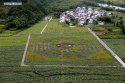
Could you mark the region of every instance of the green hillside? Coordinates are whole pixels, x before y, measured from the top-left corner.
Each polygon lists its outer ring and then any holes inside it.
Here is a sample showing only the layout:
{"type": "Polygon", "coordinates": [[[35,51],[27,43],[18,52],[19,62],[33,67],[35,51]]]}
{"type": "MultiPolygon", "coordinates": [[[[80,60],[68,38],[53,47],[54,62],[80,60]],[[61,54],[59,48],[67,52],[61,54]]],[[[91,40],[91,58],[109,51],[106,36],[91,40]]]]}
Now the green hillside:
{"type": "Polygon", "coordinates": [[[79,2],[74,0],[75,1],[69,0],[62,0],[64,1],[60,0],[28,0],[22,3],[24,4],[21,6],[6,6],[0,5],[0,11],[1,9],[0,15],[0,19],[5,19],[6,29],[15,28],[19,29],[24,28],[26,28],[41,20],[43,17],[51,13],[55,13],[56,14],[58,12],[60,12],[70,8],[71,7],[75,6],[79,4],[79,2]],[[67,5],[65,3],[71,3],[67,5]]]}

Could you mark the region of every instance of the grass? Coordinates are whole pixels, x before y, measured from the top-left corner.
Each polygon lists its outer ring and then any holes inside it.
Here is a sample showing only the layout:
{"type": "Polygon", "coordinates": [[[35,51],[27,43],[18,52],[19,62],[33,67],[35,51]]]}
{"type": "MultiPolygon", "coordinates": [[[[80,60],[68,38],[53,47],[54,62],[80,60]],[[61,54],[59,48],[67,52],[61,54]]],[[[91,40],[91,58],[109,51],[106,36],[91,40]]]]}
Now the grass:
{"type": "Polygon", "coordinates": [[[97,83],[103,82],[118,83],[124,83],[125,81],[124,79],[125,75],[125,69],[120,67],[113,68],[107,67],[99,68],[95,67],[79,68],[75,68],[71,67],[63,68],[63,69],[60,67],[33,67],[35,66],[27,67],[19,67],[23,51],[23,47],[22,46],[20,47],[10,47],[2,48],[0,51],[0,52],[3,51],[5,55],[3,59],[1,55],[0,68],[0,81],[4,83],[4,82],[7,83],[26,82],[43,83],[59,83],[72,82],[81,83],[85,82],[90,83],[96,82],[97,83]],[[15,50],[19,49],[18,50],[18,51],[15,50]],[[6,49],[6,53],[5,51],[6,49]],[[22,49],[22,53],[21,51],[22,49]]]}
{"type": "Polygon", "coordinates": [[[28,62],[25,64],[32,64],[33,62],[37,65],[38,64],[44,64],[49,63],[49,65],[53,64],[53,62],[58,64],[58,63],[60,64],[63,58],[63,64],[66,65],[77,65],[81,66],[90,65],[96,66],[100,65],[104,66],[105,65],[118,65],[116,61],[112,58],[110,53],[108,53],[104,47],[94,38],[87,29],[88,28],[82,27],[70,27],[59,24],[59,22],[57,19],[53,19],[53,21],[49,23],[49,24],[45,31],[42,35],[38,34],[35,34],[31,35],[31,38],[28,49],[27,57],[26,61],[28,62]],[[57,45],[62,45],[62,47],[58,47],[57,45]],[[73,45],[70,47],[68,47],[68,45],[73,45]]]}
{"type": "Polygon", "coordinates": [[[47,22],[45,21],[40,21],[40,22],[29,28],[21,32],[11,36],[10,34],[2,34],[1,33],[2,37],[0,37],[0,56],[1,54],[0,59],[1,59],[0,66],[19,66],[21,62],[22,57],[24,50],[25,45],[26,43],[27,37],[29,33],[40,33],[40,32],[47,22]]]}
{"type": "MultiPolygon", "coordinates": [[[[66,67],[68,68],[56,67],[38,67],[34,66],[28,67],[20,67],[20,63],[23,55],[25,43],[28,35],[30,33],[34,33],[38,32],[38,33],[42,30],[42,26],[43,26],[47,23],[44,21],[42,21],[38,23],[30,28],[23,31],[13,36],[7,37],[0,37],[0,82],[5,83],[45,83],[81,83],[85,82],[90,83],[99,83],[101,82],[106,83],[110,82],[111,83],[124,83],[125,81],[124,76],[125,78],[125,69],[120,67],[115,67],[117,68],[111,67],[106,67],[100,68],[94,67],[78,68],[66,67]]],[[[78,29],[74,27],[73,30],[69,27],[63,29],[63,27],[60,28],[60,24],[59,25],[53,24],[54,22],[46,29],[48,33],[52,32],[52,36],[55,36],[55,34],[60,34],[61,30],[68,33],[70,31],[74,32],[73,33],[78,32],[75,34],[80,35],[81,33],[79,32],[82,32],[83,28],[79,28],[79,31],[78,29]],[[60,29],[54,28],[55,27],[59,27],[59,28],[60,29]],[[59,31],[54,31],[57,30],[59,31]]],[[[87,32],[87,29],[85,29],[82,37],[86,37],[84,36],[87,32]]],[[[86,41],[90,40],[92,38],[88,38],[90,37],[89,35],[86,39],[86,41]]],[[[101,60],[101,57],[99,57],[95,56],[90,58],[100,58],[101,60]]],[[[77,48],[73,48],[74,53],[75,52],[77,48]]],[[[37,35],[36,40],[40,38],[37,35]]],[[[52,20],[56,22],[59,20],[52,20]]],[[[73,40],[79,42],[81,41],[73,40]]],[[[55,42],[54,39],[53,42],[55,42]]],[[[101,54],[103,53],[98,53],[101,54]]],[[[72,35],[74,34],[70,34],[72,35]]]]}
{"type": "Polygon", "coordinates": [[[125,37],[125,35],[122,34],[120,27],[116,27],[112,24],[107,24],[103,25],[93,25],[91,26],[93,31],[95,31],[98,36],[103,39],[124,39],[125,37]],[[108,29],[111,29],[113,31],[108,31],[108,29]]]}
{"type": "Polygon", "coordinates": [[[0,47],[0,67],[4,67],[2,66],[6,67],[11,66],[11,67],[15,67],[20,65],[21,60],[24,50],[24,46],[7,46],[5,47],[0,47]]]}
{"type": "Polygon", "coordinates": [[[3,28],[5,25],[4,24],[0,24],[0,28],[3,28]]]}
{"type": "Polygon", "coordinates": [[[90,68],[92,67],[84,68],[64,68],[62,69],[58,67],[23,67],[21,68],[17,67],[13,68],[15,67],[9,67],[7,68],[1,67],[0,72],[3,72],[1,73],[0,73],[1,79],[0,77],[1,82],[9,83],[14,82],[14,83],[19,82],[27,82],[31,83],[29,82],[38,83],[84,83],[82,82],[89,83],[99,83],[101,82],[106,83],[110,82],[111,83],[123,83],[125,82],[124,78],[125,76],[125,72],[123,68],[90,68]]]}
{"type": "Polygon", "coordinates": [[[123,61],[125,62],[125,39],[104,39],[105,42],[110,46],[112,50],[114,50],[116,54],[120,56],[123,61]],[[114,43],[114,41],[115,41],[115,42],[114,43]]]}
{"type": "Polygon", "coordinates": [[[105,26],[95,26],[92,28],[100,38],[102,38],[113,51],[125,62],[125,57],[124,54],[125,56],[124,50],[125,52],[125,38],[124,40],[125,36],[125,34],[124,36],[121,32],[121,29],[118,27],[114,27],[111,25],[107,25],[109,26],[103,25],[105,26]],[[107,28],[108,30],[108,28],[112,28],[112,31],[108,32],[107,28]],[[108,34],[105,34],[106,33],[108,34]]]}
{"type": "Polygon", "coordinates": [[[25,45],[27,38],[30,32],[31,33],[40,33],[40,32],[47,22],[45,21],[40,21],[40,22],[36,24],[33,26],[31,26],[31,27],[16,34],[11,36],[9,33],[9,35],[7,34],[2,34],[2,37],[0,37],[0,46],[12,46],[25,45]],[[6,37],[5,38],[5,36],[6,36],[6,37]]]}
{"type": "MultiPolygon", "coordinates": [[[[0,37],[0,82],[5,83],[101,83],[99,82],[106,83],[125,83],[125,69],[120,67],[115,67],[117,68],[111,67],[104,67],[100,68],[94,67],[76,68],[70,67],[66,68],[58,67],[38,67],[34,66],[28,67],[20,67],[20,63],[22,58],[27,37],[29,33],[40,33],[40,30],[41,32],[43,26],[45,26],[46,22],[44,21],[40,21],[40,22],[23,31],[12,36],[7,34],[4,34],[5,36],[0,37]]],[[[51,33],[53,37],[63,31],[63,33],[73,31],[71,32],[76,34],[74,35],[80,35],[83,29],[84,28],[80,28],[79,30],[75,27],[73,27],[75,28],[63,26],[61,28],[59,23],[58,25],[53,22],[52,21],[48,28],[46,29],[50,36],[51,33]],[[58,27],[59,28],[54,28],[54,27],[58,27]]],[[[96,54],[92,57],[90,58],[95,60],[95,58],[99,60],[99,59],[103,61],[104,57],[97,55],[103,54],[103,52],[100,52],[96,54]]],[[[87,32],[86,28],[82,37],[87,37],[86,40],[87,41],[91,40],[91,37],[89,36],[84,36],[87,32]]],[[[79,47],[76,47],[72,48],[73,52],[77,52],[78,48],[79,47]]],[[[67,1],[67,3],[64,3],[64,9],[65,9],[66,5],[69,5],[68,0],[67,1]]],[[[41,55],[36,54],[39,56],[34,58],[40,59],[41,57],[41,55]]],[[[73,1],[74,0],[70,0],[74,5],[79,1],[75,0],[77,2],[75,3],[73,3],[73,1]]],[[[119,15],[124,16],[125,16],[123,13],[119,13],[119,15]]],[[[122,51],[123,55],[119,55],[122,57],[124,56],[124,52],[122,51]]],[[[37,40],[40,38],[37,35],[36,40],[37,40]]],[[[74,40],[73,41],[79,42],[81,41],[74,40]]],[[[120,45],[117,50],[120,50],[120,45]]],[[[52,20],[56,22],[59,20],[52,20]]],[[[32,59],[30,60],[34,60],[34,59],[31,55],[32,59]]],[[[105,58],[110,58],[107,56],[106,56],[105,58]]],[[[55,42],[56,39],[52,41],[55,42]]],[[[46,59],[46,57],[42,57],[45,59],[46,59]]],[[[63,5],[59,5],[62,7],[63,5]]],[[[122,50],[124,50],[124,48],[122,47],[123,48],[122,50]]],[[[40,63],[39,61],[37,64],[40,63]]],[[[123,0],[118,0],[121,1],[123,0]]]]}
{"type": "MultiPolygon", "coordinates": [[[[112,50],[125,62],[125,55],[124,57],[125,52],[124,54],[125,48],[125,42],[124,44],[125,40],[124,37],[125,39],[125,35],[123,35],[120,28],[118,27],[116,27],[110,24],[106,24],[103,26],[95,26],[91,28],[96,32],[96,35],[97,33],[99,37],[103,39],[112,50]],[[108,29],[109,28],[113,29],[112,30],[112,31],[109,32],[108,29]],[[108,34],[105,34],[106,33],[108,34]]],[[[120,16],[118,17],[123,16],[124,19],[125,17],[124,16],[125,14],[123,13],[114,11],[113,13],[116,15],[120,16]]]]}

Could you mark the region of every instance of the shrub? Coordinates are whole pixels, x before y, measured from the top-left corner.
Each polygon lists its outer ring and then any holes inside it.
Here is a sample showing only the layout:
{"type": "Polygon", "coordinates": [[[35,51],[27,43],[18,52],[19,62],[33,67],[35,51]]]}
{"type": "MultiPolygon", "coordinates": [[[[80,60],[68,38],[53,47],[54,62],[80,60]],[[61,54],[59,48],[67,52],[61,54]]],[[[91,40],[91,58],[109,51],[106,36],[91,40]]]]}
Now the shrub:
{"type": "Polygon", "coordinates": [[[114,9],[110,7],[101,7],[102,10],[113,11],[114,9]]]}
{"type": "Polygon", "coordinates": [[[104,16],[100,17],[96,20],[108,23],[111,22],[111,17],[107,16],[104,16]]]}

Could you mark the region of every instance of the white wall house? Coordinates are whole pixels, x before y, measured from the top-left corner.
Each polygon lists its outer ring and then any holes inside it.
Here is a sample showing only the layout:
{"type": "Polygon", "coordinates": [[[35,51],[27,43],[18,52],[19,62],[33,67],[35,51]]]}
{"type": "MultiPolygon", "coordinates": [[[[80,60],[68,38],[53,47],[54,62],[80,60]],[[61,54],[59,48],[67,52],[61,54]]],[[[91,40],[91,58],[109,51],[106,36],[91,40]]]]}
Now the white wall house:
{"type": "Polygon", "coordinates": [[[88,24],[89,23],[93,23],[98,20],[97,19],[97,18],[105,15],[110,16],[111,16],[111,12],[108,12],[104,10],[99,10],[92,8],[78,7],[76,9],[69,11],[63,12],[60,16],[60,23],[63,23],[67,20],[71,22],[71,17],[72,17],[78,20],[78,25],[83,25],[87,23],[88,24]]]}

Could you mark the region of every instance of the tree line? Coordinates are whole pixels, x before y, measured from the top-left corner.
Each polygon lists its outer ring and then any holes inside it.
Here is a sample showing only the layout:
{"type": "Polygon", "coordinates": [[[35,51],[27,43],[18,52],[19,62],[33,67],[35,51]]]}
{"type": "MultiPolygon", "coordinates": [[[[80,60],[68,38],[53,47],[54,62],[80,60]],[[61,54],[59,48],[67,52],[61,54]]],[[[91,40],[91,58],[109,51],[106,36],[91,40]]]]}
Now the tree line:
{"type": "MultiPolygon", "coordinates": [[[[23,29],[29,27],[38,22],[47,15],[51,14],[52,15],[55,17],[59,18],[61,13],[67,10],[73,9],[79,6],[91,6],[98,7],[97,2],[101,1],[103,0],[21,0],[23,3],[23,5],[19,6],[8,6],[0,5],[0,20],[0,24],[5,24],[5,28],[9,30],[9,29],[14,28],[19,29],[23,29]]],[[[102,18],[103,20],[108,18],[102,18]]],[[[1,5],[2,1],[0,1],[0,3],[1,5]]],[[[109,11],[112,9],[108,9],[109,11]]]]}
{"type": "MultiPolygon", "coordinates": [[[[95,3],[90,1],[84,0],[78,1],[80,0],[21,0],[23,3],[23,5],[19,6],[8,6],[0,5],[0,19],[4,20],[4,22],[6,29],[14,28],[19,29],[27,28],[28,27],[39,21],[45,16],[50,14],[53,15],[58,18],[62,12],[66,11],[67,10],[75,8],[79,6],[88,5],[93,6],[98,6],[95,3]]],[[[1,4],[3,2],[1,1],[0,1],[1,4]]]]}

